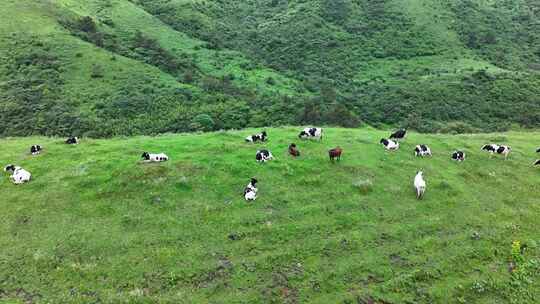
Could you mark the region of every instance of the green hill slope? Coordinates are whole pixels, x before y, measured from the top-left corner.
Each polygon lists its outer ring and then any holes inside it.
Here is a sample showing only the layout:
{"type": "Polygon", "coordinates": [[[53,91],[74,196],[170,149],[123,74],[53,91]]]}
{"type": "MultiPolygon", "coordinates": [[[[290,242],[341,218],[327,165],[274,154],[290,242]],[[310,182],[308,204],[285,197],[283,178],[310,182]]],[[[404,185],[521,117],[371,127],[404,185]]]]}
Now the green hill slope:
{"type": "Polygon", "coordinates": [[[381,0],[251,1],[225,0],[218,1],[38,0],[6,0],[0,13],[0,118],[5,123],[0,128],[0,134],[17,136],[39,134],[106,136],[239,128],[254,126],[313,123],[356,127],[362,121],[372,124],[400,125],[424,131],[448,131],[447,124],[463,126],[459,130],[506,130],[513,124],[528,127],[540,126],[540,48],[539,8],[535,1],[523,0],[478,3],[467,0],[452,1],[381,0]]]}
{"type": "Polygon", "coordinates": [[[540,134],[518,132],[455,136],[410,134],[399,152],[386,153],[377,141],[388,133],[369,129],[327,129],[323,142],[300,142],[296,137],[299,127],[268,129],[270,141],[263,145],[244,144],[244,137],[256,130],[100,140],[83,139],[79,146],[66,146],[61,139],[37,137],[0,139],[0,164],[14,163],[28,169],[34,176],[29,184],[13,186],[4,175],[0,180],[1,203],[0,226],[0,302],[129,303],[461,303],[537,303],[540,294],[538,232],[538,196],[540,177],[538,170],[531,167],[540,134]],[[510,144],[513,150],[508,161],[480,152],[481,145],[492,142],[510,144]],[[412,189],[412,179],[418,169],[424,169],[428,187],[425,199],[417,202],[412,189]],[[259,199],[247,204],[242,198],[242,189],[253,175],[259,179],[259,199]],[[142,151],[168,153],[171,161],[161,164],[143,164],[138,161],[142,151]],[[429,144],[434,152],[433,158],[417,159],[411,153],[417,143],[429,144]],[[276,159],[264,165],[255,162],[255,152],[262,147],[270,148],[276,159]],[[338,145],[344,148],[341,163],[329,163],[326,150],[338,145]],[[295,160],[286,155],[286,147],[294,140],[299,146],[302,156],[295,160]],[[464,163],[449,160],[449,153],[459,148],[469,155],[464,163]],[[45,149],[41,155],[32,157],[27,154],[28,146],[41,143],[45,149]],[[528,246],[523,253],[511,247],[514,240],[528,246]]]}
{"type": "MultiPolygon", "coordinates": [[[[273,111],[284,112],[295,103],[279,102],[298,91],[296,81],[254,64],[237,52],[208,50],[201,41],[190,39],[183,34],[173,30],[128,1],[8,1],[3,7],[1,19],[7,24],[0,29],[0,50],[2,58],[2,92],[0,96],[0,117],[7,123],[1,126],[0,134],[19,135],[42,134],[85,134],[99,136],[166,132],[201,128],[192,124],[192,117],[202,113],[209,114],[215,122],[208,128],[238,128],[246,126],[249,118],[258,124],[267,124],[266,120],[251,105],[272,101],[273,111]]],[[[291,121],[275,119],[275,123],[290,123],[291,121]]]]}

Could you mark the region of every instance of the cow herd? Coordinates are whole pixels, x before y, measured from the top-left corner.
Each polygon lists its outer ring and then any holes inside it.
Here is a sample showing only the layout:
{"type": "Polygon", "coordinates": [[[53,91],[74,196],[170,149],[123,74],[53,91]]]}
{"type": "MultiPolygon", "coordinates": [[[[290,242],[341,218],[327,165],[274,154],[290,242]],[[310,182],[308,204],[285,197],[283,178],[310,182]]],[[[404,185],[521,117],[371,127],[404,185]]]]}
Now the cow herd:
{"type": "MultiPolygon", "coordinates": [[[[399,150],[400,142],[406,138],[407,132],[405,129],[401,129],[389,135],[389,138],[383,138],[378,142],[388,151],[395,151],[399,150]]],[[[22,184],[31,180],[31,173],[20,167],[10,164],[3,169],[11,174],[10,178],[14,184],[22,184]]],[[[480,149],[487,152],[492,156],[496,154],[504,156],[505,161],[511,152],[511,147],[505,145],[491,144],[486,144],[480,149]]],[[[313,139],[321,141],[323,138],[323,128],[308,127],[302,130],[297,137],[300,139],[313,139]]],[[[426,183],[422,171],[418,171],[413,182],[417,198],[422,199],[426,190],[426,183]]],[[[244,190],[244,197],[246,201],[254,201],[257,197],[257,179],[252,178],[244,190]]],[[[143,162],[161,162],[168,161],[169,157],[163,153],[154,154],[145,151],[141,156],[143,162]]],[[[426,144],[420,144],[415,146],[413,153],[418,157],[432,157],[432,151],[426,144]]],[[[255,158],[257,162],[264,163],[274,159],[272,153],[266,149],[261,149],[256,152],[255,158]]],[[[269,139],[266,130],[259,133],[246,137],[245,141],[250,143],[265,142],[269,139]]],[[[340,161],[343,151],[342,147],[336,147],[328,151],[330,161],[340,161]]],[[[293,157],[300,157],[300,151],[295,143],[291,143],[288,148],[288,154],[293,157]]],[[[465,152],[457,150],[451,154],[451,159],[460,162],[465,161],[465,152]]],[[[30,148],[30,154],[37,155],[41,153],[42,149],[41,145],[32,145],[30,148]]],[[[66,144],[73,145],[79,144],[80,140],[76,137],[70,137],[65,142],[66,144]]],[[[540,166],[540,158],[533,163],[534,166],[540,166]]],[[[540,153],[540,148],[535,152],[540,153]]]]}

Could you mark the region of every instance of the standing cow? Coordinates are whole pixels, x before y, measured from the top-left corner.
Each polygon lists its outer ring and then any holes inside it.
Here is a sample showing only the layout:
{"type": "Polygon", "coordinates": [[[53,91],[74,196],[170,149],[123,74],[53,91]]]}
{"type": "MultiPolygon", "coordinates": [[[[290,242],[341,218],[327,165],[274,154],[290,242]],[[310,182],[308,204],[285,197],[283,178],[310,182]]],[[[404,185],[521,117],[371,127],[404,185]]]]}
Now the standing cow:
{"type": "Polygon", "coordinates": [[[329,150],[329,155],[330,161],[333,161],[337,159],[339,162],[341,157],[343,149],[339,147],[336,147],[336,148],[329,150]]]}
{"type": "Polygon", "coordinates": [[[417,199],[419,199],[419,200],[423,198],[426,188],[426,183],[423,177],[423,173],[422,171],[418,171],[414,179],[414,185],[416,193],[417,199]]]}

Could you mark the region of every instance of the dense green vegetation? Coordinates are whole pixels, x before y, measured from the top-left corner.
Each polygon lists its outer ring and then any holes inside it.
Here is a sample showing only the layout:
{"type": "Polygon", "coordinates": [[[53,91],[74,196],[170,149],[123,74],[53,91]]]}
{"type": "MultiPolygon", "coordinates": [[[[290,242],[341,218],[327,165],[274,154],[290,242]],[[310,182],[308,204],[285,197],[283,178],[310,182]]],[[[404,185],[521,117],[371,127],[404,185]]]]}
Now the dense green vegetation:
{"type": "Polygon", "coordinates": [[[0,101],[0,135],[85,135],[94,137],[237,128],[254,126],[311,123],[328,125],[357,126],[361,124],[405,126],[421,131],[461,132],[505,130],[513,126],[538,127],[540,122],[540,7],[536,0],[485,1],[401,0],[312,0],[219,1],[167,0],[146,1],[134,0],[37,0],[5,0],[0,11],[0,101]]]}
{"type": "Polygon", "coordinates": [[[386,153],[377,141],[388,132],[368,129],[326,129],[324,142],[297,142],[298,128],[268,128],[270,141],[262,146],[245,143],[243,137],[259,130],[208,133],[197,135],[170,135],[93,140],[84,138],[79,146],[67,146],[58,138],[31,137],[0,140],[0,164],[15,163],[34,174],[31,183],[16,186],[10,183],[5,172],[0,180],[2,198],[0,223],[0,302],[9,303],[538,303],[540,292],[539,204],[540,174],[531,166],[540,134],[515,132],[474,135],[432,135],[411,133],[398,152],[386,153]],[[488,141],[511,144],[513,151],[508,161],[482,153],[479,147],[488,141]],[[421,167],[425,172],[427,191],[424,201],[417,201],[412,187],[413,176],[421,167]],[[242,189],[253,175],[259,179],[259,199],[247,204],[242,198],[242,189]],[[138,162],[141,151],[166,152],[171,160],[157,165],[138,162]],[[435,156],[425,159],[413,158],[412,149],[418,143],[429,144],[435,156]],[[255,162],[255,151],[262,147],[269,148],[277,159],[263,165],[255,162]],[[341,162],[332,164],[328,161],[327,150],[338,145],[345,149],[341,162]],[[469,157],[462,164],[451,161],[448,154],[456,148],[463,149],[469,157]],[[285,152],[290,141],[296,141],[303,156],[293,160],[285,152]],[[28,147],[36,142],[44,145],[44,153],[35,157],[28,155],[28,147]]]}

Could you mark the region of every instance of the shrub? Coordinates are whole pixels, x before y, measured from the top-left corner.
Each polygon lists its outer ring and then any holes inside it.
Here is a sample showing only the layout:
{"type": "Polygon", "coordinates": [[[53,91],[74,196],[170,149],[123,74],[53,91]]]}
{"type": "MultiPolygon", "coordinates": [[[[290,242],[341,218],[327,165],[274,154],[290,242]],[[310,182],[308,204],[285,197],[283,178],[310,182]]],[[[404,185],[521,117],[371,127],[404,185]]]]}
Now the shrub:
{"type": "Polygon", "coordinates": [[[214,126],[214,121],[210,115],[206,114],[197,114],[193,119],[190,125],[190,128],[195,131],[209,131],[213,130],[214,126]]]}
{"type": "Polygon", "coordinates": [[[371,192],[373,191],[373,184],[371,180],[369,179],[361,179],[354,182],[353,183],[353,187],[358,189],[361,194],[366,195],[371,192]]]}

